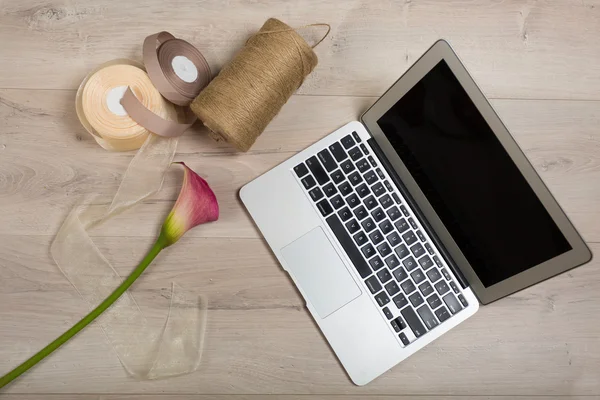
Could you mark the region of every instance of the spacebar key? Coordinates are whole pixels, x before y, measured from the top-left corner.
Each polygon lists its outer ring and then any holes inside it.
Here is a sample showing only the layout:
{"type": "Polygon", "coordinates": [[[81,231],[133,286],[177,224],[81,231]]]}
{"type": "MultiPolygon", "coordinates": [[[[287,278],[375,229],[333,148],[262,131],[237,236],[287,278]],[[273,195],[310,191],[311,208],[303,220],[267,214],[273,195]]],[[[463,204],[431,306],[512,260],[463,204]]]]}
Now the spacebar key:
{"type": "Polygon", "coordinates": [[[350,259],[353,264],[362,278],[365,278],[371,274],[371,270],[370,268],[364,259],[361,253],[354,243],[337,216],[334,214],[327,218],[326,221],[350,259]]]}
{"type": "Polygon", "coordinates": [[[425,328],[419,319],[419,318],[415,312],[411,307],[405,307],[401,312],[401,313],[405,320],[412,330],[416,337],[419,337],[426,333],[426,329],[425,328]]]}

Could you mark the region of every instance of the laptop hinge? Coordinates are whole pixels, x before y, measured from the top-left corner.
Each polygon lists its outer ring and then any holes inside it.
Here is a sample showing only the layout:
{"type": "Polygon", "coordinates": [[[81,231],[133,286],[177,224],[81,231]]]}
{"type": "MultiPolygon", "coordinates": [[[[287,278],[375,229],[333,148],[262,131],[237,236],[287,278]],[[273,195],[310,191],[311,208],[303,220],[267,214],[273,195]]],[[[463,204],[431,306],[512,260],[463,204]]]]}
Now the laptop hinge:
{"type": "Polygon", "coordinates": [[[467,288],[468,284],[464,276],[433,229],[424,216],[421,210],[418,206],[397,174],[389,161],[373,137],[367,140],[367,141],[402,194],[419,219],[419,220],[439,250],[448,265],[454,273],[463,289],[467,288]]]}

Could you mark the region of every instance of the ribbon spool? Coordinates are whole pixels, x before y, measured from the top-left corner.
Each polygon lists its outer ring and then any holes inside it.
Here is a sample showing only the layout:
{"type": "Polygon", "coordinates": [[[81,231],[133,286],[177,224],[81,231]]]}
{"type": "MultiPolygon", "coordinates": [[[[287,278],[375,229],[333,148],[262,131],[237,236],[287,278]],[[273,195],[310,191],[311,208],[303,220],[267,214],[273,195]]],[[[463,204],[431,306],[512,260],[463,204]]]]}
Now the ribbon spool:
{"type": "MultiPolygon", "coordinates": [[[[295,30],[279,20],[272,18],[267,20],[258,33],[249,38],[245,45],[230,63],[225,66],[219,74],[198,96],[191,104],[191,109],[212,132],[212,136],[217,140],[224,139],[239,150],[247,152],[269,123],[317,65],[318,59],[312,48],[295,30]]],[[[324,36],[315,46],[327,36],[329,29],[324,36]]],[[[319,25],[330,26],[326,24],[312,24],[319,25]]]]}
{"type": "Polygon", "coordinates": [[[103,64],[94,70],[84,79],[77,92],[76,103],[77,114],[82,124],[101,146],[108,150],[125,151],[140,148],[151,132],[164,137],[178,137],[195,122],[196,118],[188,109],[176,109],[172,103],[182,106],[188,105],[210,81],[211,73],[208,64],[200,52],[188,42],[176,38],[167,31],[148,36],[144,41],[143,52],[144,63],[147,73],[142,65],[130,60],[119,59],[103,64]]]}

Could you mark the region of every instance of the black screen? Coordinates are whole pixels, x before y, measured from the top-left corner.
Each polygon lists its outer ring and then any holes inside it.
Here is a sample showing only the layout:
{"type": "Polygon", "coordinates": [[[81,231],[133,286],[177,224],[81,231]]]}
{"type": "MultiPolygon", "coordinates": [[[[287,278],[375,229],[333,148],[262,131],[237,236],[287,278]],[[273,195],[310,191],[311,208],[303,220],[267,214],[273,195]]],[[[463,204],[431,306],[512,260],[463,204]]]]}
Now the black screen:
{"type": "Polygon", "coordinates": [[[477,274],[482,283],[487,287],[570,250],[570,246],[542,204],[445,62],[441,61],[429,73],[378,120],[378,124],[477,274]]]}

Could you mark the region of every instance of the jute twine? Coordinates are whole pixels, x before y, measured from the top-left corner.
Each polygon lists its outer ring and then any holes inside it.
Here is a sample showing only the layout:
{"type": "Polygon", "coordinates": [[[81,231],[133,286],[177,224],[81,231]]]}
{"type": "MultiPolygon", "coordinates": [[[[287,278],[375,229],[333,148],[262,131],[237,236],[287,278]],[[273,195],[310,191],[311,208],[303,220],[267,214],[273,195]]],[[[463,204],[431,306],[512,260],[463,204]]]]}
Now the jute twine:
{"type": "Polygon", "coordinates": [[[240,151],[247,151],[291,96],[301,85],[306,77],[317,65],[318,59],[312,48],[294,29],[277,19],[271,18],[264,24],[260,30],[247,41],[245,45],[232,61],[224,67],[216,78],[199,94],[191,104],[191,109],[206,126],[212,131],[211,136],[218,140],[224,139],[240,151]]]}

